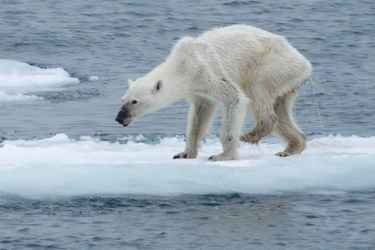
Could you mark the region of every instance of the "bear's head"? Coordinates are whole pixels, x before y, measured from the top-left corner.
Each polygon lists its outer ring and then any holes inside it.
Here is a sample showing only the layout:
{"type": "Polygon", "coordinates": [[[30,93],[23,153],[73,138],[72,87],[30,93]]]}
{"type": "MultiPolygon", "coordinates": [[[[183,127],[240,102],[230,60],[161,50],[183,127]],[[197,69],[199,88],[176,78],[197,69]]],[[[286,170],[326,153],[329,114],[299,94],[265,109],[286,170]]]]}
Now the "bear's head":
{"type": "Polygon", "coordinates": [[[163,106],[163,86],[163,80],[159,79],[160,80],[146,79],[149,77],[146,77],[135,80],[137,81],[128,80],[128,90],[121,100],[122,101],[122,105],[120,110],[116,117],[116,121],[125,126],[129,125],[135,118],[139,118],[145,114],[158,110],[159,108],[163,106]]]}
{"type": "Polygon", "coordinates": [[[197,75],[202,74],[202,64],[199,57],[207,49],[189,37],[185,37],[177,43],[166,60],[166,61],[156,67],[150,72],[144,76],[134,81],[128,80],[128,90],[122,98],[122,105],[120,110],[116,117],[116,121],[124,126],[129,125],[133,120],[142,116],[147,113],[154,112],[175,102],[189,96],[191,82],[196,80],[197,75]]]}

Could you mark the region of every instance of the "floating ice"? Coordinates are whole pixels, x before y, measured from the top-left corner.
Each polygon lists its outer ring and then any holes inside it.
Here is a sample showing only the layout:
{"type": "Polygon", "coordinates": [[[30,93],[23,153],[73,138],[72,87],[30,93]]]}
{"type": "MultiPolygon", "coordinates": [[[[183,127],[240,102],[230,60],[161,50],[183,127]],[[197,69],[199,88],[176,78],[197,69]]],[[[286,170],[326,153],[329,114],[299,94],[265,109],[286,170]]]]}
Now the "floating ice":
{"type": "Polygon", "coordinates": [[[37,97],[29,95],[26,93],[50,90],[68,84],[74,84],[79,83],[78,79],[70,76],[68,72],[61,68],[49,68],[45,69],[30,65],[26,63],[10,60],[0,59],[0,101],[4,102],[11,101],[26,101],[38,99],[37,97]]]}
{"type": "Polygon", "coordinates": [[[94,75],[95,76],[89,76],[88,80],[89,78],[89,81],[95,81],[99,80],[99,77],[94,75]]]}
{"type": "Polygon", "coordinates": [[[204,143],[200,157],[194,160],[171,160],[172,155],[184,149],[184,140],[176,138],[165,138],[155,145],[131,141],[125,144],[107,142],[83,136],[80,140],[74,140],[61,133],[53,137],[41,140],[29,140],[4,141],[0,150],[0,192],[16,194],[23,196],[104,194],[137,194],[160,195],[196,194],[238,192],[245,193],[306,192],[342,192],[354,190],[364,190],[375,188],[375,137],[368,138],[332,136],[314,139],[308,142],[307,150],[301,155],[285,158],[275,157],[274,153],[281,149],[281,145],[264,143],[258,146],[242,145],[240,150],[241,160],[225,162],[208,162],[207,157],[220,151],[221,147],[218,140],[210,140],[204,143]]]}
{"type": "Polygon", "coordinates": [[[0,102],[20,102],[33,101],[43,99],[34,95],[16,94],[9,94],[5,92],[0,91],[0,102]]]}

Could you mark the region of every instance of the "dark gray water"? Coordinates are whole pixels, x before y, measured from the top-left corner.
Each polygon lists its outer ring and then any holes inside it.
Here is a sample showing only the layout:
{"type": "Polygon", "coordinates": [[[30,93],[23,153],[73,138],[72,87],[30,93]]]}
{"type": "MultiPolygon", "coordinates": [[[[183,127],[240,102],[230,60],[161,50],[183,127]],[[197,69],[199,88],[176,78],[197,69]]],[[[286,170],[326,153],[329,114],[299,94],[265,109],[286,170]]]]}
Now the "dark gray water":
{"type": "Polygon", "coordinates": [[[119,100],[126,89],[128,79],[142,75],[163,60],[177,39],[185,35],[195,35],[212,27],[240,23],[252,24],[273,32],[281,33],[311,61],[314,67],[314,80],[319,84],[313,90],[311,86],[306,86],[298,103],[297,115],[305,131],[316,134],[338,133],[343,134],[371,135],[375,128],[375,94],[375,59],[374,23],[375,7],[374,1],[296,1],[207,1],[203,4],[196,1],[58,1],[2,1],[0,10],[1,58],[8,58],[43,66],[60,66],[81,80],[81,84],[57,93],[40,93],[51,102],[47,104],[25,105],[2,105],[0,131],[5,138],[42,138],[60,131],[69,135],[101,135],[114,138],[127,134],[155,134],[168,135],[183,134],[185,129],[185,106],[181,104],[159,113],[150,115],[125,130],[113,123],[113,117],[119,106],[119,100]],[[89,75],[97,75],[101,79],[96,82],[87,82],[89,75]],[[316,109],[320,104],[321,122],[316,109]]]}
{"type": "Polygon", "coordinates": [[[268,196],[221,195],[183,196],[176,198],[130,197],[126,198],[116,197],[91,197],[54,201],[11,200],[5,205],[0,205],[1,221],[0,227],[3,249],[163,249],[374,249],[375,218],[373,214],[375,193],[354,193],[345,195],[320,196],[316,195],[302,196],[298,195],[268,196]]]}
{"type": "MultiPolygon", "coordinates": [[[[326,136],[330,134],[355,135],[368,137],[375,134],[375,2],[371,0],[351,1],[347,0],[267,1],[218,0],[200,1],[80,1],[14,1],[0,0],[0,59],[12,59],[43,67],[62,67],[73,76],[80,79],[80,83],[55,90],[41,92],[36,89],[32,94],[42,97],[44,101],[28,103],[0,102],[0,135],[3,140],[46,138],[61,132],[75,138],[85,135],[113,141],[128,135],[143,134],[148,139],[181,135],[185,132],[186,104],[182,103],[148,116],[124,129],[113,122],[120,98],[127,88],[127,79],[142,75],[163,60],[177,39],[185,35],[196,35],[212,27],[240,23],[250,24],[283,35],[313,63],[315,86],[307,85],[301,91],[296,111],[300,125],[310,137],[326,136]],[[89,76],[99,76],[98,81],[89,81],[89,76]]],[[[98,195],[49,199],[32,199],[6,194],[0,196],[0,249],[371,249],[375,248],[375,191],[371,189],[333,194],[314,194],[246,195],[242,194],[216,195],[189,195],[173,197],[111,196],[98,195]]],[[[219,122],[215,122],[212,134],[216,134],[219,122]]]]}

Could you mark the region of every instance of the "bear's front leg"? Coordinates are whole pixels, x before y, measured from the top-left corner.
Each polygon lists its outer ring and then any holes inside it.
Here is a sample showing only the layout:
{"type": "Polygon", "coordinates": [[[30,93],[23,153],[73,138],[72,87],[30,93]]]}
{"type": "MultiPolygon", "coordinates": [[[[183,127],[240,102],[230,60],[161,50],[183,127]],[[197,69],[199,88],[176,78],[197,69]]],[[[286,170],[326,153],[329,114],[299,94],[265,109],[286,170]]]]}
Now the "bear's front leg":
{"type": "Polygon", "coordinates": [[[241,95],[237,95],[239,96],[235,96],[226,102],[224,104],[224,108],[222,124],[220,135],[220,139],[223,147],[223,153],[216,155],[210,157],[209,160],[215,161],[219,161],[234,160],[238,158],[238,149],[240,132],[243,124],[246,112],[246,107],[247,99],[241,95]]]}
{"type": "Polygon", "coordinates": [[[195,97],[190,108],[188,118],[186,145],[184,152],[177,154],[172,158],[177,159],[185,159],[196,158],[198,153],[198,149],[200,140],[204,137],[208,130],[211,118],[215,108],[215,106],[213,102],[207,99],[200,97],[195,97]]]}

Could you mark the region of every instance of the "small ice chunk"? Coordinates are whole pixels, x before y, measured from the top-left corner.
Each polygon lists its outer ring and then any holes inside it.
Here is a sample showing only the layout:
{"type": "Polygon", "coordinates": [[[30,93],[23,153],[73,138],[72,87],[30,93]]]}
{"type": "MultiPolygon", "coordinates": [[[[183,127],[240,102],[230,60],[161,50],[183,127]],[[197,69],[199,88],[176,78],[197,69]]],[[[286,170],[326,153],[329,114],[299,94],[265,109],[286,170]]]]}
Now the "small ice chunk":
{"type": "Polygon", "coordinates": [[[89,76],[89,81],[95,81],[99,80],[99,77],[97,76],[89,76]]]}

